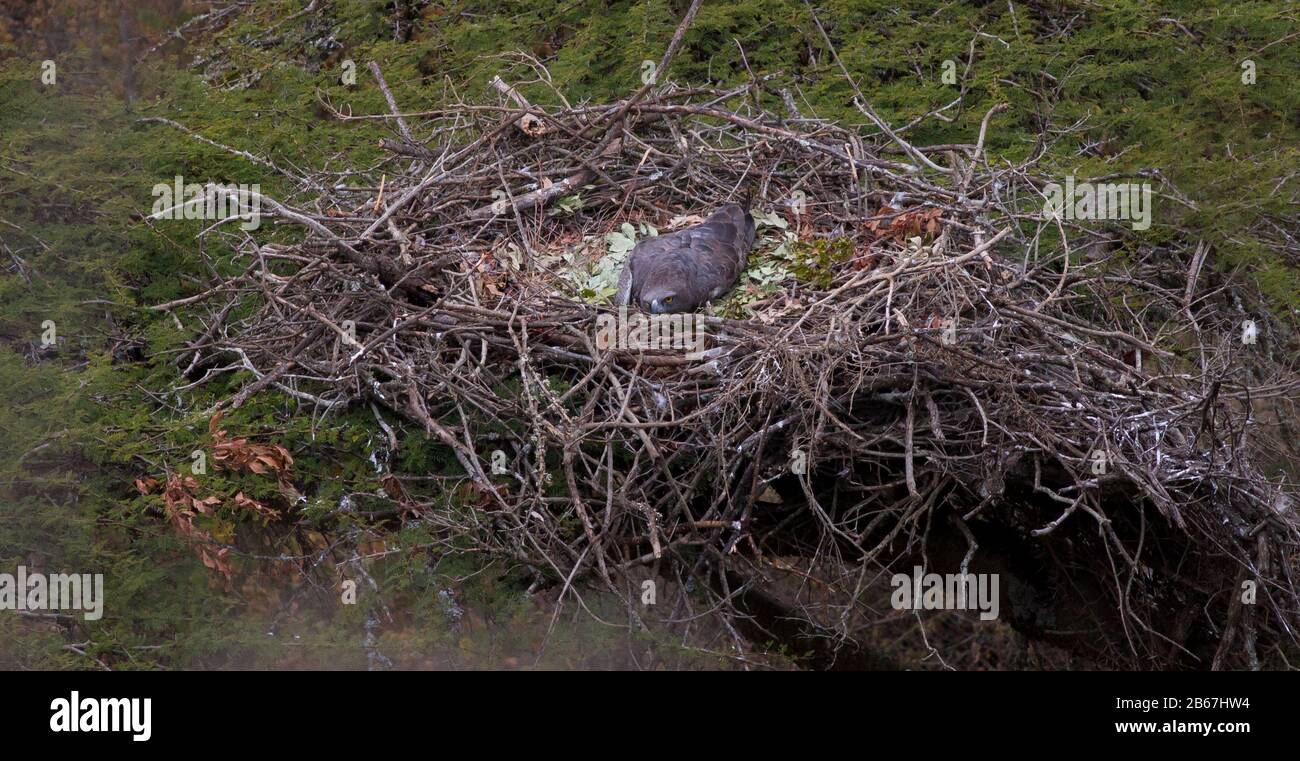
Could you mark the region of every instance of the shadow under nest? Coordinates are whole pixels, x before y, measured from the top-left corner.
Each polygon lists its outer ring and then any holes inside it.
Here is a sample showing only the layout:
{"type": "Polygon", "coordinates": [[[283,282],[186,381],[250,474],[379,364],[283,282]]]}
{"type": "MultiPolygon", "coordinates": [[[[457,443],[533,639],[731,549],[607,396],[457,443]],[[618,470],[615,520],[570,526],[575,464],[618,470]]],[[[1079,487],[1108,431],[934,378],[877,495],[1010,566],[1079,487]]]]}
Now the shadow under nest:
{"type": "MultiPolygon", "coordinates": [[[[414,483],[393,498],[446,544],[527,565],[543,583],[572,591],[582,584],[627,595],[629,577],[671,578],[678,593],[658,606],[676,626],[714,615],[739,643],[784,642],[819,667],[901,665],[873,655],[857,635],[885,614],[874,597],[898,571],[998,573],[1003,581],[1002,619],[1024,635],[1055,644],[1100,665],[1145,668],[1251,668],[1293,646],[1300,601],[1294,581],[1299,533],[1293,498],[1256,467],[1251,404],[1295,389],[1290,377],[1253,394],[1239,382],[1241,359],[1233,319],[1214,298],[1185,302],[1186,248],[1130,241],[1127,260],[1070,261],[1063,240],[1104,251],[1122,232],[1044,217],[1034,163],[990,162],[983,150],[987,114],[976,143],[929,150],[891,135],[760,109],[761,80],[729,91],[667,86],[622,103],[544,108],[529,104],[447,107],[385,142],[393,156],[344,186],[302,176],[298,198],[262,201],[276,220],[307,232],[298,245],[263,245],[227,231],[248,269],[171,308],[198,327],[181,365],[191,381],[238,368],[252,377],[228,406],[269,387],[290,394],[316,415],[367,404],[421,429],[454,457],[461,484],[444,494],[421,494],[414,483]],[[848,241],[843,258],[822,262],[824,278],[788,277],[750,302],[745,319],[703,314],[708,349],[701,355],[598,347],[597,317],[612,311],[542,261],[629,220],[661,225],[677,215],[704,213],[753,185],[757,209],[777,209],[787,242],[848,241]],[[771,593],[775,578],[799,578],[792,596],[771,593]],[[1059,250],[1043,254],[1038,241],[1055,231],[1059,250]],[[796,214],[787,203],[797,190],[809,203],[796,214]],[[1244,588],[1254,584],[1257,601],[1242,603],[1244,588]]],[[[769,237],[750,257],[759,266],[780,241],[769,237]]],[[[629,617],[651,615],[631,595],[629,617]]]]}

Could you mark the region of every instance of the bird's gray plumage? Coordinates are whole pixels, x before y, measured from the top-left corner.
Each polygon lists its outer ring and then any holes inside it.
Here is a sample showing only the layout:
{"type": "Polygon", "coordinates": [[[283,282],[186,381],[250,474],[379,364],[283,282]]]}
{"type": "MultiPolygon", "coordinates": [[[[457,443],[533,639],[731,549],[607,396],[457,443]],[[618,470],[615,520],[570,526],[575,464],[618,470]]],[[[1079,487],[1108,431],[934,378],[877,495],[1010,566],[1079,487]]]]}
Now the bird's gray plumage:
{"type": "Polygon", "coordinates": [[[755,237],[755,223],[749,212],[739,204],[730,204],[720,208],[701,224],[675,232],[642,240],[632,250],[620,276],[615,306],[638,305],[647,312],[662,313],[693,311],[730,290],[743,271],[755,237]]]}

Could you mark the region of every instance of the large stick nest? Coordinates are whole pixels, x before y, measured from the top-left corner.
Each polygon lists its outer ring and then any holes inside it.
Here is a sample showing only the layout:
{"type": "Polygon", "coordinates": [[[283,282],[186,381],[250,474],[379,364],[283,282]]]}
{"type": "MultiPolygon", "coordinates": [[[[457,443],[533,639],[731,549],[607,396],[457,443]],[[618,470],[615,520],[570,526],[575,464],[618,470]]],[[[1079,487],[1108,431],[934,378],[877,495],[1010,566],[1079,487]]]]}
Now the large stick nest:
{"type": "MultiPolygon", "coordinates": [[[[1293,498],[1260,472],[1252,407],[1295,392],[1295,376],[1270,377],[1247,392],[1241,367],[1269,373],[1263,350],[1273,324],[1260,317],[1260,344],[1244,344],[1229,293],[1201,271],[1207,252],[1192,241],[1154,247],[1121,225],[1075,223],[1045,217],[1035,154],[1020,164],[990,161],[982,148],[998,108],[970,144],[916,148],[859,102],[869,126],[852,129],[799,115],[791,98],[757,81],[733,90],[650,88],[613,105],[533,107],[503,82],[499,105],[463,105],[390,120],[389,161],[341,175],[299,175],[295,197],[263,200],[262,211],[306,233],[301,243],[271,245],[220,227],[246,258],[246,270],[171,308],[203,324],[186,360],[191,380],[244,369],[249,382],[228,404],[270,387],[292,395],[316,415],[364,404],[417,426],[445,447],[461,484],[429,496],[411,485],[394,497],[452,546],[510,559],[567,591],[581,581],[621,591],[648,572],[673,580],[675,621],[713,612],[747,624],[745,600],[778,576],[799,575],[792,610],[807,602],[808,629],[834,643],[851,641],[857,625],[885,616],[876,606],[892,572],[964,570],[1002,574],[1002,618],[1029,636],[1054,641],[1104,664],[1150,667],[1253,667],[1295,641],[1297,524],[1293,498]],[[751,277],[708,315],[706,356],[597,347],[597,316],[613,310],[572,275],[598,268],[606,234],[643,222],[661,227],[739,198],[748,187],[767,221],[750,265],[779,261],[795,273],[774,284],[751,277]],[[1242,604],[1242,590],[1253,583],[1258,602],[1242,604]],[[755,105],[785,100],[781,115],[755,105]]],[[[1180,204],[1177,190],[1154,175],[1158,203],[1180,204]]]]}

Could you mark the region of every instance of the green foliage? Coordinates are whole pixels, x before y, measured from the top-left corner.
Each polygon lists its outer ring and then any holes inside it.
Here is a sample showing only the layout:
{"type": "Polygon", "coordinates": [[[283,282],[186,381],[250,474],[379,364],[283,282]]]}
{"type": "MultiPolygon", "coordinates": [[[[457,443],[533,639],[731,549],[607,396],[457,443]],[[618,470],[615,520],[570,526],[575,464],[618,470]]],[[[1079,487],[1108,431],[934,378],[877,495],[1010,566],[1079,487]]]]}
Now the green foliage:
{"type": "Polygon", "coordinates": [[[792,245],[794,261],[791,268],[795,276],[821,290],[830,289],[835,269],[834,265],[845,262],[852,258],[854,251],[853,240],[846,238],[820,239],[809,242],[797,242],[792,245]]]}
{"type": "Polygon", "coordinates": [[[650,224],[642,222],[635,226],[630,223],[623,223],[619,229],[605,235],[602,242],[589,236],[571,250],[540,260],[544,267],[560,267],[563,277],[573,286],[576,297],[589,303],[603,303],[609,301],[616,293],[619,276],[630,253],[640,238],[658,235],[658,230],[650,224]]]}

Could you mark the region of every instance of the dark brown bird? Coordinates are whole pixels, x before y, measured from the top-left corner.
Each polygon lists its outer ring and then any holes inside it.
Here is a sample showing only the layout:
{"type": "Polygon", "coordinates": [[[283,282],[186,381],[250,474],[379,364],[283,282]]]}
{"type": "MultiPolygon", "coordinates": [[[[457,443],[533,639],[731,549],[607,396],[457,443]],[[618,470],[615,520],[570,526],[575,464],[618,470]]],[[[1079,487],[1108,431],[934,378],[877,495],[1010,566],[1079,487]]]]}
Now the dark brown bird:
{"type": "Polygon", "coordinates": [[[728,291],[735,283],[746,266],[747,257],[755,239],[755,223],[749,211],[738,204],[729,204],[720,208],[701,224],[668,234],[644,239],[633,248],[620,276],[615,306],[634,304],[653,314],[693,311],[728,291]]]}

